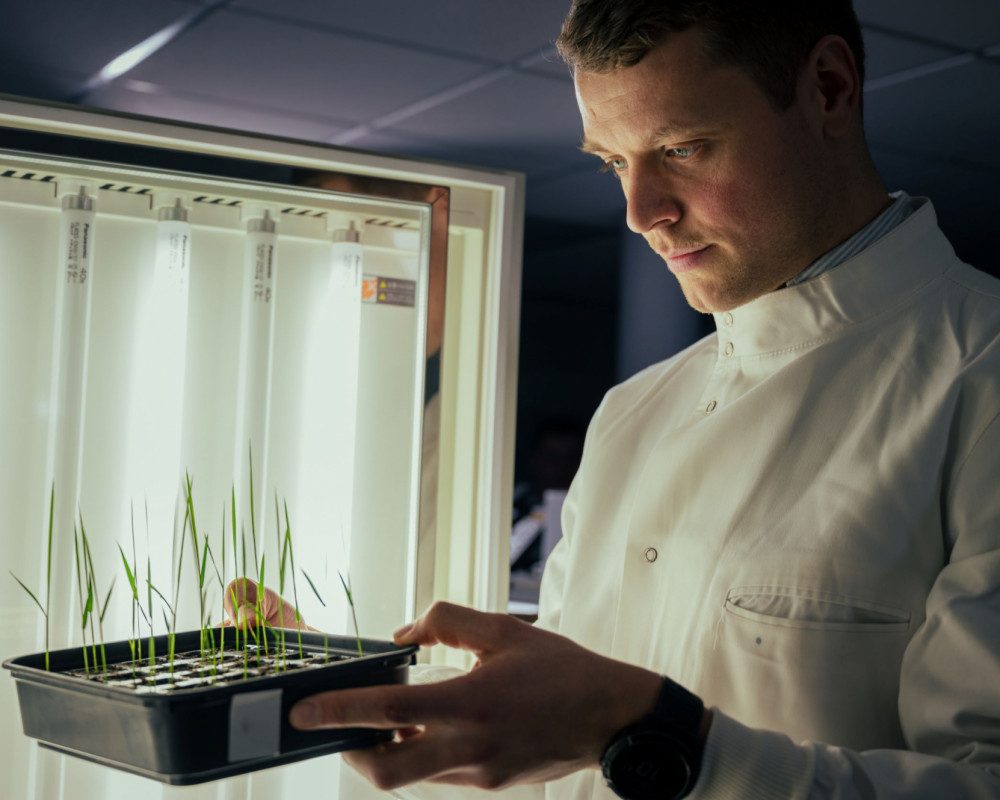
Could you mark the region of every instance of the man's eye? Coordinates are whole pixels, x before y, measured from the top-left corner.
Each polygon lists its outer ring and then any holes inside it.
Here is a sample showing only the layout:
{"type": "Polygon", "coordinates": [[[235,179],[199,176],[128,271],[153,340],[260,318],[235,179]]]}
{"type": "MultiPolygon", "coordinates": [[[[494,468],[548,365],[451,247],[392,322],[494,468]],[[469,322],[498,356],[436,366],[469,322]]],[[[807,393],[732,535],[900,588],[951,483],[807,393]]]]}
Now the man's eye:
{"type": "Polygon", "coordinates": [[[686,146],[669,148],[664,152],[668,157],[678,160],[687,160],[694,156],[700,149],[702,145],[690,145],[686,146]]]}
{"type": "Polygon", "coordinates": [[[602,168],[602,172],[612,172],[617,173],[622,171],[627,166],[624,158],[613,158],[606,160],[602,168]]]}

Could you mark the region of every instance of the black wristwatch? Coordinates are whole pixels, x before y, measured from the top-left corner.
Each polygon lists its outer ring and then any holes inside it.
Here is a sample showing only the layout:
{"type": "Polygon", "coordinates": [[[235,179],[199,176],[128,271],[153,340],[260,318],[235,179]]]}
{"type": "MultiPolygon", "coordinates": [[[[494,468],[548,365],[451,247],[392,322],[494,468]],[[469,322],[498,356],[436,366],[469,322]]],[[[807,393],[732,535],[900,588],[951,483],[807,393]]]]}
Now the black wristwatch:
{"type": "Polygon", "coordinates": [[[699,735],[705,707],[699,698],[668,678],[664,678],[655,710],[639,722],[622,730],[611,740],[600,761],[603,774],[608,786],[620,797],[626,800],[678,800],[687,796],[697,781],[701,762],[703,746],[699,735]]]}

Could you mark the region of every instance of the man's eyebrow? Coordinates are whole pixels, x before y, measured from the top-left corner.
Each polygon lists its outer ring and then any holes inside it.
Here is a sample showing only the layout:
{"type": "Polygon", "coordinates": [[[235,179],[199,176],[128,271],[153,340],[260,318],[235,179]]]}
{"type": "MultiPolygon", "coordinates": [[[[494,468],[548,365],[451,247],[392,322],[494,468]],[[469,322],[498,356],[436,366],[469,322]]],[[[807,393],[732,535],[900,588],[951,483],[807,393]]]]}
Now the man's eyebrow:
{"type": "Polygon", "coordinates": [[[580,151],[586,153],[596,155],[601,152],[606,152],[605,148],[598,143],[584,137],[579,148],[580,151]]]}
{"type": "MultiPolygon", "coordinates": [[[[653,133],[647,138],[646,145],[651,147],[660,142],[667,141],[678,141],[725,127],[721,125],[713,125],[692,123],[690,124],[674,124],[664,126],[653,133]]],[[[585,153],[597,155],[610,151],[598,142],[589,139],[585,136],[582,141],[579,150],[585,153]]]]}

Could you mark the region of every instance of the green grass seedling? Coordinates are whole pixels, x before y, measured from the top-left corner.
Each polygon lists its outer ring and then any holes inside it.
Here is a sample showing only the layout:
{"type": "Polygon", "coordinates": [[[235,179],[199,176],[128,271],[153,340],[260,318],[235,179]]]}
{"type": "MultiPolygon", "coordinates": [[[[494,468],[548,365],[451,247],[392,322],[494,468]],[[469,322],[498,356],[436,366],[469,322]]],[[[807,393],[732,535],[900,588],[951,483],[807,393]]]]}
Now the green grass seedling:
{"type": "Polygon", "coordinates": [[[284,502],[285,530],[285,541],[290,560],[293,597],[295,608],[295,618],[300,658],[304,658],[301,630],[299,604],[295,579],[295,574],[294,555],[292,545],[291,533],[287,502],[284,502]]]}
{"type": "Polygon", "coordinates": [[[81,611],[81,626],[83,639],[82,650],[85,674],[89,676],[89,667],[86,638],[86,625],[93,601],[89,582],[87,583],[88,593],[86,601],[84,603],[83,590],[83,581],[80,568],[80,554],[78,530],[74,525],[74,551],[79,603],[81,611]]]}
{"type": "Polygon", "coordinates": [[[147,579],[147,584],[151,593],[155,593],[159,597],[165,608],[171,612],[172,623],[168,618],[165,611],[161,609],[167,634],[169,674],[172,678],[173,672],[175,648],[175,641],[176,633],[174,629],[176,625],[176,612],[174,608],[163,594],[147,579]]]}
{"type": "Polygon", "coordinates": [[[53,484],[50,497],[46,570],[46,601],[44,607],[36,596],[13,572],[8,570],[14,579],[31,598],[39,608],[45,620],[45,668],[48,672],[50,668],[50,633],[49,614],[51,591],[51,574],[54,506],[54,482],[53,484]]]}
{"type": "Polygon", "coordinates": [[[103,621],[114,585],[113,579],[102,606],[97,587],[96,572],[81,513],[80,518],[80,535],[84,560],[84,565],[88,583],[88,595],[92,595],[96,604],[90,616],[92,645],[96,671],[98,636],[103,674],[107,675],[107,666],[105,645],[103,631],[103,621]]]}
{"type": "Polygon", "coordinates": [[[169,671],[173,675],[174,659],[174,647],[176,632],[177,613],[184,559],[183,559],[186,540],[186,531],[189,512],[186,502],[183,519],[179,527],[177,523],[177,516],[175,515],[173,534],[172,552],[177,554],[176,570],[173,578],[174,582],[173,603],[168,602],[163,598],[167,606],[171,611],[171,624],[167,626],[168,631],[169,671]]]}
{"type": "MultiPolygon", "coordinates": [[[[251,538],[253,549],[255,571],[258,575],[258,589],[255,607],[255,620],[254,627],[263,627],[261,623],[266,621],[263,611],[263,597],[260,588],[264,586],[265,562],[265,554],[261,553],[259,559],[257,550],[255,516],[255,497],[253,475],[252,442],[248,442],[249,482],[250,515],[251,527],[251,538]]],[[[268,655],[268,638],[263,635],[263,647],[265,656],[268,655]]],[[[260,646],[260,639],[255,635],[255,640],[260,646]]],[[[258,649],[258,664],[260,659],[258,649]]]]}
{"type": "MultiPolygon", "coordinates": [[[[205,615],[203,622],[203,631],[209,642],[209,651],[212,662],[213,675],[218,665],[224,658],[224,635],[220,644],[218,654],[216,654],[214,629],[211,623],[211,611],[207,596],[210,579],[207,575],[205,584],[202,590],[205,615]]],[[[220,587],[220,596],[224,597],[225,585],[222,574],[217,563],[212,550],[208,534],[205,534],[202,558],[202,572],[207,574],[207,564],[210,562],[220,587]]],[[[223,526],[223,544],[225,539],[223,526]]]]}
{"type": "MultiPolygon", "coordinates": [[[[219,578],[220,588],[221,616],[222,624],[225,625],[226,620],[225,601],[226,540],[225,505],[223,504],[220,532],[221,548],[220,563],[221,561],[221,570],[216,566],[216,571],[219,578]]],[[[223,630],[220,647],[220,658],[221,660],[225,641],[225,635],[223,630]]],[[[214,559],[213,566],[215,566],[214,559]]]]}
{"type": "MultiPolygon", "coordinates": [[[[234,571],[234,579],[240,575],[237,558],[237,534],[235,485],[231,485],[231,529],[233,553],[234,571]]],[[[230,589],[232,601],[233,614],[235,615],[234,626],[234,638],[236,651],[239,651],[239,624],[238,616],[239,612],[236,602],[236,596],[234,591],[230,589]]],[[[245,671],[246,667],[244,663],[245,671]]]]}
{"type": "Polygon", "coordinates": [[[132,655],[132,662],[133,676],[135,672],[137,659],[141,661],[141,638],[137,629],[138,621],[137,609],[152,631],[152,627],[143,609],[139,599],[137,583],[134,571],[130,566],[120,543],[118,546],[126,573],[132,595],[132,632],[135,637],[129,639],[130,650],[132,655]]]}
{"type": "Polygon", "coordinates": [[[204,587],[205,573],[204,558],[199,558],[199,542],[192,493],[192,482],[189,474],[185,472],[185,500],[187,508],[186,516],[191,534],[193,555],[195,562],[195,570],[199,577],[199,615],[201,635],[199,636],[200,652],[201,658],[204,659],[205,643],[204,627],[205,613],[205,596],[204,587]]]}
{"type": "MultiPolygon", "coordinates": [[[[223,602],[222,617],[223,623],[225,620],[225,611],[224,607],[225,589],[224,570],[225,572],[225,542],[224,511],[223,514],[222,543],[222,554],[220,558],[222,565],[221,571],[218,564],[214,558],[214,554],[208,544],[208,539],[206,535],[206,552],[212,564],[220,589],[220,596],[223,602]]],[[[224,640],[224,635],[223,635],[219,653],[220,662],[223,658],[224,640]]],[[[213,646],[214,644],[214,631],[212,634],[213,646]]]]}
{"type": "Polygon", "coordinates": [[[346,582],[344,576],[338,570],[338,574],[348,601],[351,610],[359,656],[363,656],[363,652],[361,642],[357,620],[355,606],[350,584],[350,578],[349,574],[346,582]]]}
{"type": "Polygon", "coordinates": [[[285,645],[285,615],[284,588],[288,550],[288,543],[287,536],[283,539],[280,535],[280,517],[277,494],[275,493],[274,501],[276,522],[275,535],[276,546],[278,547],[279,555],[279,636],[281,650],[287,666],[287,651],[285,645]]]}
{"type": "Polygon", "coordinates": [[[150,537],[148,506],[148,501],[145,504],[145,515],[147,554],[147,573],[146,577],[147,591],[147,600],[148,616],[144,615],[148,624],[149,630],[148,655],[148,661],[151,668],[155,665],[155,634],[153,624],[154,615],[153,610],[153,606],[151,572],[150,537]]]}
{"type": "MultiPolygon", "coordinates": [[[[261,553],[260,566],[258,578],[258,585],[255,616],[255,624],[262,630],[267,624],[267,619],[263,607],[263,587],[266,586],[265,581],[265,568],[266,554],[261,553]]],[[[261,638],[265,657],[269,655],[268,646],[268,637],[262,634],[261,638]]]]}
{"type": "MultiPolygon", "coordinates": [[[[309,585],[322,607],[326,608],[326,604],[309,575],[308,575],[303,568],[302,573],[306,579],[309,585]]],[[[329,646],[327,633],[324,630],[324,659],[328,661],[329,659],[329,646]]]]}
{"type": "MultiPolygon", "coordinates": [[[[142,648],[141,629],[136,610],[142,616],[150,630],[150,635],[152,639],[152,616],[147,617],[143,609],[138,594],[138,572],[134,525],[134,508],[130,507],[130,517],[133,559],[131,569],[120,545],[119,549],[129,578],[133,596],[132,619],[132,628],[135,639],[134,645],[130,638],[130,648],[132,652],[132,666],[134,675],[138,662],[142,662],[142,648]]],[[[149,548],[148,503],[146,509],[146,525],[147,555],[149,548]]]]}

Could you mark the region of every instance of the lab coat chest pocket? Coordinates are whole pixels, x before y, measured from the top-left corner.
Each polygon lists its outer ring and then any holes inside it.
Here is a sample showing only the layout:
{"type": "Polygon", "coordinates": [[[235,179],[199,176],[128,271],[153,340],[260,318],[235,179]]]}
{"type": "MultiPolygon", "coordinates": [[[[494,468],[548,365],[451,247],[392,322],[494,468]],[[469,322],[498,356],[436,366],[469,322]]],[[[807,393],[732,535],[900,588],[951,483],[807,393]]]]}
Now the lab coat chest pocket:
{"type": "Polygon", "coordinates": [[[810,740],[858,749],[904,747],[897,707],[901,659],[910,637],[910,615],[907,611],[845,595],[800,587],[746,586],[730,589],[719,619],[705,687],[708,701],[750,726],[784,731],[796,740],[810,740]]]}

